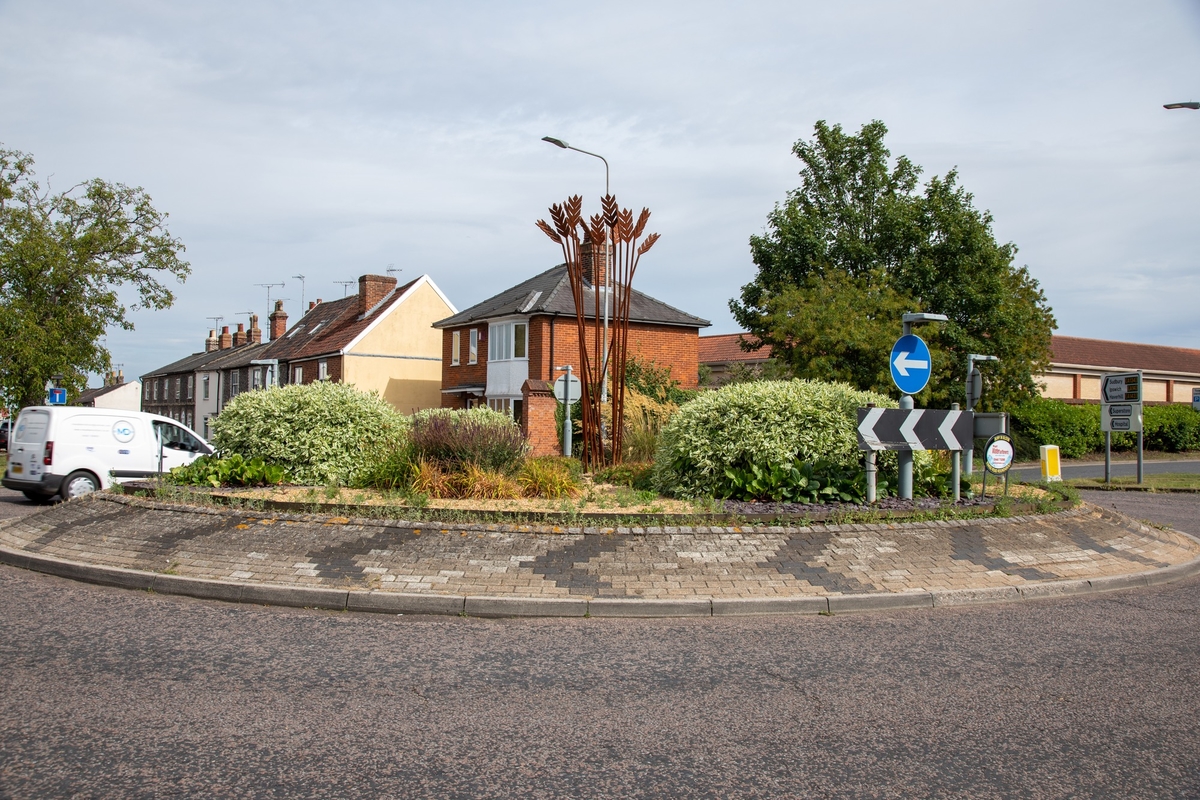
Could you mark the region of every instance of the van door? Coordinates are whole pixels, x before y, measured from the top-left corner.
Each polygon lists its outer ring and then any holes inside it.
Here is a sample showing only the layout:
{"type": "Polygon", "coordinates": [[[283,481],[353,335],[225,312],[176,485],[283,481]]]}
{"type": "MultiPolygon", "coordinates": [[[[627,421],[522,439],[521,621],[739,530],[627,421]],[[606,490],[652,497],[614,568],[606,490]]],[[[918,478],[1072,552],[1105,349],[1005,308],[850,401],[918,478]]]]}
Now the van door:
{"type": "Polygon", "coordinates": [[[188,464],[200,456],[209,452],[202,442],[182,427],[163,421],[155,420],[153,425],[161,454],[161,472],[169,472],[172,468],[188,464]]]}
{"type": "Polygon", "coordinates": [[[14,479],[40,481],[44,471],[43,461],[44,450],[50,419],[49,411],[26,409],[21,412],[10,442],[8,466],[8,476],[14,479]]]}

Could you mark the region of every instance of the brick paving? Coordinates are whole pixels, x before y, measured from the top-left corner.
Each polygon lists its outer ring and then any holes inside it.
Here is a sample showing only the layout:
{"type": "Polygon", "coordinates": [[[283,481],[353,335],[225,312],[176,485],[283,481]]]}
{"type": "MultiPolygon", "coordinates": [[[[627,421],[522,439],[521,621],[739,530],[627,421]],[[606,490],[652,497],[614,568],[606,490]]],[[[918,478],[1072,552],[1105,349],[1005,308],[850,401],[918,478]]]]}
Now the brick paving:
{"type": "Polygon", "coordinates": [[[54,507],[0,527],[0,546],[82,563],[242,583],[464,596],[551,598],[639,598],[663,600],[812,597],[1008,587],[1068,579],[1090,579],[1143,572],[1188,562],[1200,555],[1198,541],[1176,532],[1149,527],[1113,512],[1090,505],[1051,515],[960,521],[796,527],[724,527],[607,529],[425,523],[338,518],[178,506],[129,497],[94,496],[54,507]]]}

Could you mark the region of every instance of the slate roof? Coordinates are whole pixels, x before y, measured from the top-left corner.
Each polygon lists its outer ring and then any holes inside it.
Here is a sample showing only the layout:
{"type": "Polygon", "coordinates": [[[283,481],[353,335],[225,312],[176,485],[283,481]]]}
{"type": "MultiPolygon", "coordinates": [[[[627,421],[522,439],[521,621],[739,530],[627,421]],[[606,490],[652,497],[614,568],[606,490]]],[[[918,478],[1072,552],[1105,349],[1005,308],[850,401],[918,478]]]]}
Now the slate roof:
{"type": "Polygon", "coordinates": [[[130,384],[120,383],[107,386],[87,389],[80,393],[73,405],[81,406],[94,400],[111,392],[129,385],[130,384]]]}
{"type": "Polygon", "coordinates": [[[770,357],[772,350],[771,345],[763,345],[758,351],[742,351],[739,342],[749,334],[736,333],[732,334],[705,336],[699,337],[699,364],[713,364],[739,362],[753,362],[764,361],[770,357]]]}
{"type": "MultiPolygon", "coordinates": [[[[449,328],[484,320],[513,315],[543,315],[575,317],[575,309],[566,264],[561,264],[452,316],[434,323],[434,328],[449,328]]],[[[710,326],[709,321],[686,313],[634,289],[631,294],[630,322],[700,328],[710,326]]],[[[587,318],[595,318],[595,293],[587,290],[584,297],[584,311],[587,318]]]]}
{"type": "Polygon", "coordinates": [[[1166,346],[1108,341],[1064,336],[1052,336],[1052,363],[1056,365],[1073,365],[1102,368],[1200,374],[1200,350],[1166,346]]]}
{"type": "Polygon", "coordinates": [[[404,294],[409,289],[421,279],[417,278],[404,285],[395,287],[372,309],[362,316],[357,313],[359,297],[356,293],[340,299],[320,303],[298,320],[285,334],[269,344],[268,349],[260,358],[277,359],[281,361],[292,361],[339,353],[404,294]]]}
{"type": "Polygon", "coordinates": [[[192,372],[205,366],[231,351],[227,350],[194,353],[179,360],[143,375],[142,379],[158,377],[177,373],[192,372]]]}

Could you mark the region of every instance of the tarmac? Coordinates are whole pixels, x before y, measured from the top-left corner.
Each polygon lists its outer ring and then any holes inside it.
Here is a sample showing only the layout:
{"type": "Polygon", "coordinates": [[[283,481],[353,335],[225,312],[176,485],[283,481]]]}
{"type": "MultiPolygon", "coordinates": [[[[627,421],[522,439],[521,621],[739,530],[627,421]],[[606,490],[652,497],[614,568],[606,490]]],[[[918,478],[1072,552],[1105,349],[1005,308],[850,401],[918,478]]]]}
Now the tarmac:
{"type": "Polygon", "coordinates": [[[0,523],[0,562],[93,583],[233,602],[398,614],[445,614],[487,617],[552,616],[633,617],[768,614],[826,614],[1026,600],[1153,585],[1200,573],[1200,540],[1181,532],[1153,527],[1092,504],[1046,515],[921,522],[795,526],[741,526],[609,528],[426,523],[189,506],[101,493],[0,523]]]}

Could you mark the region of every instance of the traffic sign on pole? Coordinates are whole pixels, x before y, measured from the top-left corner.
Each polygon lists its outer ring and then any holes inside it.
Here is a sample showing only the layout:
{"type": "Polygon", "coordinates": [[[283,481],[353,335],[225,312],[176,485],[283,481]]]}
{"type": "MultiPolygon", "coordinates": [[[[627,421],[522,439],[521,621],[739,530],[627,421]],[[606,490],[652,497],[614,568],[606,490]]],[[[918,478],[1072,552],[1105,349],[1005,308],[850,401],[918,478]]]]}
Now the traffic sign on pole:
{"type": "Polygon", "coordinates": [[[573,375],[562,375],[553,383],[553,389],[556,399],[560,402],[573,403],[578,401],[581,396],[581,381],[573,375]]]}
{"type": "Polygon", "coordinates": [[[929,348],[922,339],[914,334],[905,334],[898,339],[892,349],[889,359],[892,379],[901,392],[911,395],[920,392],[928,383],[931,373],[931,358],[929,348]]]}
{"type": "Polygon", "coordinates": [[[67,390],[64,388],[52,388],[49,390],[48,405],[66,405],[67,401],[67,390]]]}

